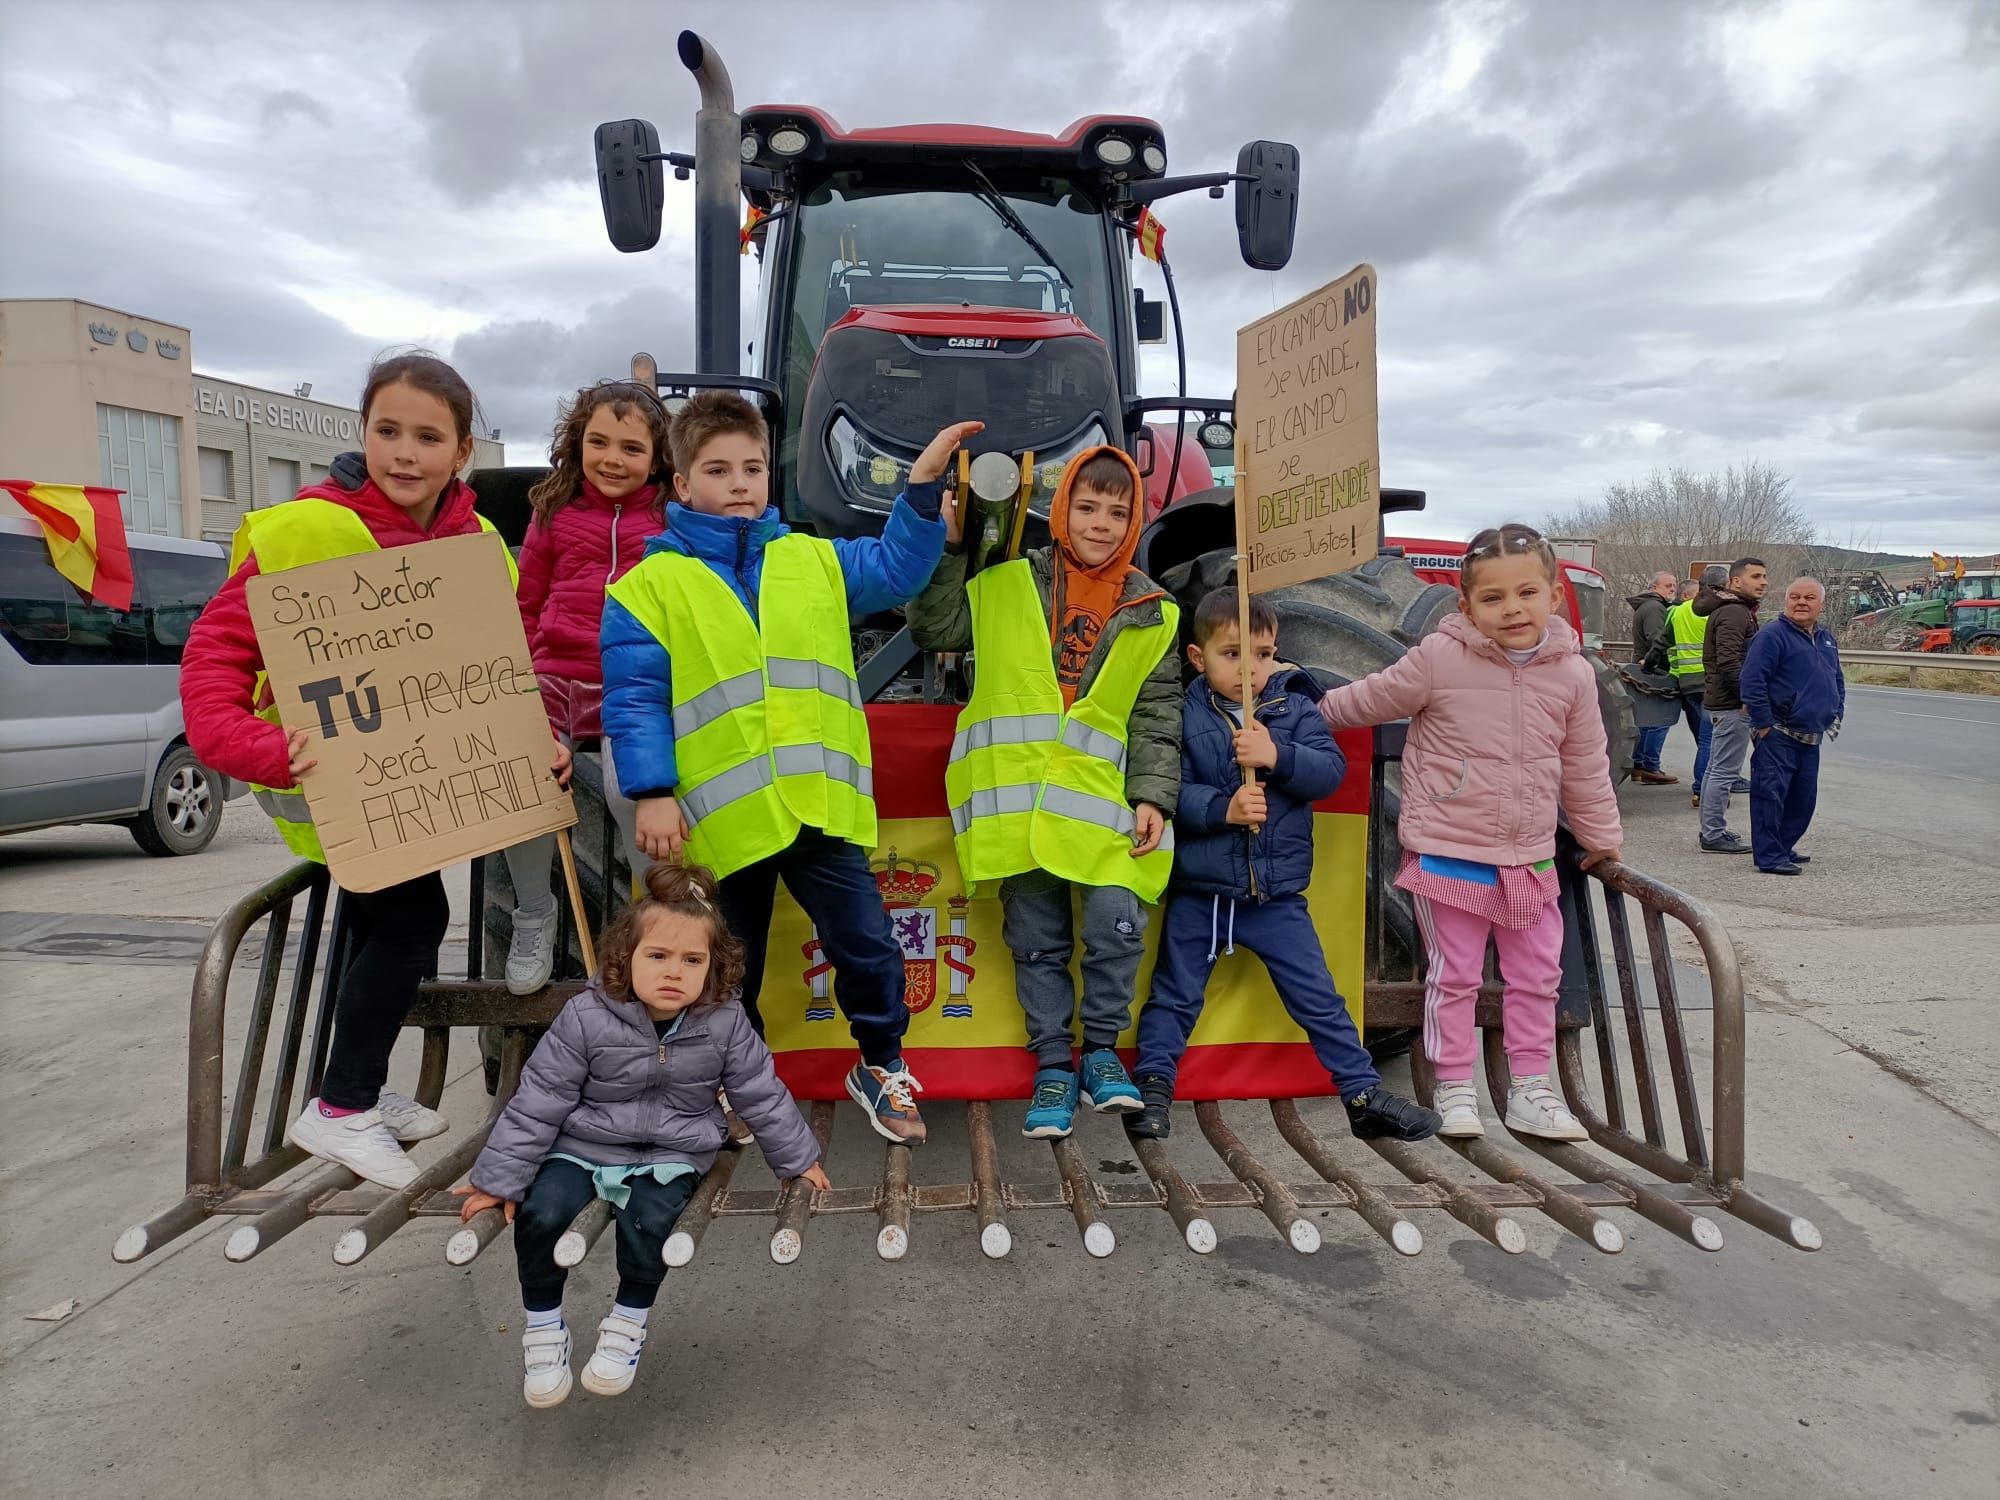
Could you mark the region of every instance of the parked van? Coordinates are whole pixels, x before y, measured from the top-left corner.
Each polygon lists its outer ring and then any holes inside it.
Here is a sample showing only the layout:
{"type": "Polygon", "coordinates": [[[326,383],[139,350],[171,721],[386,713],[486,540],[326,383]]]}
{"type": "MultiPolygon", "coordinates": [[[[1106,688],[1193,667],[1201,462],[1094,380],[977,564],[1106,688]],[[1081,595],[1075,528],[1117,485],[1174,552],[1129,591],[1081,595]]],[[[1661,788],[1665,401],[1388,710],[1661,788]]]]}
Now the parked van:
{"type": "Polygon", "coordinates": [[[54,569],[39,525],[24,517],[0,515],[0,834],[72,822],[117,822],[129,830],[142,850],[155,855],[191,854],[209,845],[219,825],[225,801],[248,789],[200,765],[186,743],[179,693],[180,656],[195,620],[227,576],[227,554],[211,543],[148,535],[128,537],[136,584],[131,611],[119,612],[84,596],[54,569]]]}

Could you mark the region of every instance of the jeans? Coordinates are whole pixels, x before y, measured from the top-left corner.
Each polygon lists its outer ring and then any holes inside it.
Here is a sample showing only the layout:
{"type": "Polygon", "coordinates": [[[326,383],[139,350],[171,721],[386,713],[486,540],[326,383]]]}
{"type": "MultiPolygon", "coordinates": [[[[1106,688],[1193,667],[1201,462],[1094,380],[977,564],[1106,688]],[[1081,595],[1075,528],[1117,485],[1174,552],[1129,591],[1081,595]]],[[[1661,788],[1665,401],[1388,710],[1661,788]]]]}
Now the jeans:
{"type": "Polygon", "coordinates": [[[1698,793],[1703,781],[1711,749],[1711,721],[1702,701],[1700,692],[1682,694],[1682,710],[1684,719],[1698,743],[1692,781],[1698,793]]]}
{"type": "MultiPolygon", "coordinates": [[[[552,1158],[545,1160],[516,1211],[513,1232],[524,1305],[530,1312],[559,1310],[568,1271],[555,1263],[555,1246],[575,1218],[596,1196],[592,1173],[573,1162],[552,1158]]],[[[615,1209],[616,1261],[620,1277],[616,1302],[628,1307],[649,1308],[655,1300],[666,1269],[662,1257],[664,1242],[690,1199],[698,1179],[692,1172],[664,1184],[651,1176],[627,1178],[629,1197],[624,1207],[615,1209]]]]}
{"type": "Polygon", "coordinates": [[[1815,810],[1820,746],[1799,743],[1774,729],[1756,741],[1751,758],[1750,822],[1753,858],[1759,869],[1771,869],[1794,861],[1797,843],[1809,826],[1815,810]]]}
{"type": "Polygon", "coordinates": [[[1750,726],[1745,710],[1739,709],[1716,710],[1711,716],[1710,756],[1701,785],[1700,838],[1704,843],[1713,842],[1729,834],[1726,818],[1731,786],[1742,773],[1744,757],[1751,739],[1750,726]]]}
{"type": "Polygon", "coordinates": [[[833,992],[866,1064],[886,1069],[898,1061],[910,1017],[905,1001],[906,970],[868,857],[858,846],[806,827],[790,847],[722,878],[718,893],[723,919],[747,950],[742,1002],[761,1036],[763,1025],[757,1003],[761,991],[776,887],[780,879],[814,925],[825,955],[833,967],[833,992]]]}
{"type": "Polygon", "coordinates": [[[1638,730],[1636,737],[1632,764],[1634,770],[1660,771],[1660,757],[1666,741],[1670,724],[1638,730]]]}
{"type": "Polygon", "coordinates": [[[449,907],[441,875],[434,872],[372,893],[342,892],[343,905],[354,930],[353,958],[340,981],[328,1058],[318,1094],[323,1103],[342,1109],[371,1109],[377,1104],[398,1032],[416,998],[419,983],[436,972],[439,950],[449,922],[449,907]]]}
{"type": "Polygon", "coordinates": [[[1275,898],[1262,904],[1181,891],[1168,896],[1151,991],[1139,1019],[1136,1076],[1154,1075],[1171,1083],[1205,1001],[1205,992],[1216,960],[1215,943],[1217,917],[1226,915],[1234,940],[1260,957],[1288,1014],[1300,1026],[1343,1098],[1350,1099],[1380,1084],[1379,1075],[1334,984],[1303,895],[1275,898]]]}
{"type": "MultiPolygon", "coordinates": [[[[1069,968],[1075,945],[1070,883],[1041,870],[1003,879],[999,892],[1003,910],[1003,937],[1014,958],[1017,993],[1027,1018],[1029,1046],[1041,1068],[1072,1062],[1072,1025],[1078,1010],[1076,988],[1069,968]]],[[[1082,1026],[1086,1050],[1110,1047],[1127,1027],[1144,950],[1145,908],[1135,893],[1122,886],[1077,886],[1083,907],[1082,1026]]]]}

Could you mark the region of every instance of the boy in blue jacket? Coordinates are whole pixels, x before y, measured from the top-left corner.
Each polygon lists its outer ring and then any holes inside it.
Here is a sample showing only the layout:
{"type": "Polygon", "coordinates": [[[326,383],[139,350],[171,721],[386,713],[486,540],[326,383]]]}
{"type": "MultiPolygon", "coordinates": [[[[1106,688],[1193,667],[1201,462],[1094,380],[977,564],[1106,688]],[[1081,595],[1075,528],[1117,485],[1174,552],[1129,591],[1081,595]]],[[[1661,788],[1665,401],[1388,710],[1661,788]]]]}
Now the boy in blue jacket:
{"type": "Polygon", "coordinates": [[[1240,942],[1262,959],[1288,1013],[1300,1025],[1338,1089],[1355,1137],[1418,1140],[1436,1133],[1440,1116],[1385,1090],[1331,977],[1304,895],[1313,864],[1313,803],[1333,794],[1345,775],[1345,762],[1317,709],[1319,690],[1306,672],[1277,662],[1277,614],[1260,598],[1250,600],[1252,715],[1243,713],[1243,669],[1236,592],[1222,587],[1201,599],[1187,656],[1198,673],[1184,700],[1181,785],[1175,820],[1177,851],[1164,908],[1151,992],[1138,1021],[1136,1078],[1145,1108],[1127,1127],[1136,1137],[1167,1137],[1178,1062],[1203,1007],[1206,986],[1218,955],[1240,942]],[[1257,768],[1258,779],[1245,783],[1242,767],[1257,768]]]}
{"type": "Polygon", "coordinates": [[[781,879],[815,926],[833,973],[835,996],[862,1054],[845,1085],[880,1135],[918,1144],[926,1135],[900,1045],[908,1024],[903,959],[868,862],[876,840],[869,734],[855,673],[848,619],[904,604],[925,588],[945,542],[939,512],[946,461],[981,422],[948,426],[920,455],[880,537],[827,540],[790,531],[768,498],[769,434],[761,412],[734,392],[708,391],[695,396],[675,419],[670,436],[677,499],[639,564],[610,586],[601,626],[604,673],[603,721],[618,785],[637,804],[635,844],[649,858],[706,865],[717,873],[723,918],[747,949],[742,1001],[761,1035],[757,1008],[777,883],[781,879]]]}

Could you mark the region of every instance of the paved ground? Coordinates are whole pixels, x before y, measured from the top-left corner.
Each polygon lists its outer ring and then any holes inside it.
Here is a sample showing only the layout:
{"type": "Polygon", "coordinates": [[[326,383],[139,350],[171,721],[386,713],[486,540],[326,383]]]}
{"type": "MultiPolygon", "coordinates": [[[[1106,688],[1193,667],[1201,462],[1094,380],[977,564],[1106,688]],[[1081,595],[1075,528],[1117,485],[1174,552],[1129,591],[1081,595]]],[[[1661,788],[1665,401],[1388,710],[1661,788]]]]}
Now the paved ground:
{"type": "MultiPolygon", "coordinates": [[[[662,1305],[638,1386],[616,1405],[578,1394],[552,1414],[519,1405],[516,1289],[505,1244],[464,1271],[442,1264],[443,1226],[419,1224],[353,1269],[331,1263],[332,1228],[314,1223],[247,1266],[226,1265],[214,1226],[131,1268],[108,1258],[117,1231],[174,1198],[179,1183],[188,959],[209,918],[284,858],[252,808],[233,806],[216,846],[190,861],[147,861],[116,830],[76,829],[0,842],[0,1140],[0,1494],[349,1496],[391,1491],[443,1496],[586,1495],[1021,1496],[1080,1489],[1107,1496],[1914,1496],[1992,1500],[1999,1466],[2000,1048],[1992,983],[2000,814],[1990,759],[1925,770],[1910,721],[1863,759],[1876,714],[1931,697],[1875,689],[1830,757],[1808,875],[1783,881],[1695,849],[1692,811],[1678,788],[1626,792],[1633,863],[1708,899],[1740,944],[1749,984],[1752,1184],[1820,1225],[1828,1248],[1807,1257],[1725,1219],[1726,1249],[1709,1257],[1629,1216],[1625,1252],[1609,1258],[1532,1216],[1528,1254],[1510,1259],[1441,1216],[1425,1216],[1426,1252],[1404,1261],[1343,1215],[1317,1257],[1296,1256],[1251,1212],[1218,1214],[1219,1250],[1197,1260],[1161,1213],[1123,1213],[1115,1257],[1089,1260],[1064,1215],[1017,1216],[1014,1254],[989,1263],[957,1218],[919,1217],[909,1260],[880,1264],[865,1219],[815,1223],[798,1265],[773,1266],[755,1222],[723,1220],[662,1305]],[[25,1317],[71,1296],[82,1308],[58,1324],[25,1317]]],[[[877,1158],[857,1120],[844,1119],[829,1162],[837,1180],[856,1181],[877,1158]]],[[[572,1319],[588,1327],[612,1285],[602,1248],[573,1280],[572,1319]]],[[[964,1145],[944,1113],[919,1177],[961,1176],[964,1145]]],[[[1087,1128],[1085,1154],[1107,1177],[1129,1162],[1120,1132],[1087,1128]]],[[[1191,1174],[1221,1176],[1188,1119],[1171,1144],[1191,1174]]],[[[446,1108],[469,1118],[483,1098],[466,1048],[446,1108]]],[[[1047,1160],[1009,1143],[1009,1175],[1048,1178],[1047,1160]]],[[[1229,1116],[1262,1151],[1257,1110],[1236,1105],[1229,1116]]],[[[1676,736],[1667,765],[1685,775],[1687,737],[1676,736]]]]}

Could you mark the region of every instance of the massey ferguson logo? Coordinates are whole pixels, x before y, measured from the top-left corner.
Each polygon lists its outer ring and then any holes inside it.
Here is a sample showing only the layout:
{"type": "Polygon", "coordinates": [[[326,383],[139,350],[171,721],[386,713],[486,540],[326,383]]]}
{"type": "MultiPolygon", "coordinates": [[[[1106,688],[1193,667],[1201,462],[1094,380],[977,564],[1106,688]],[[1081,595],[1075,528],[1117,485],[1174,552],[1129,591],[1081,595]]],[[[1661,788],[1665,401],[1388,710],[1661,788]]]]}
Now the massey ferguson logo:
{"type": "MultiPolygon", "coordinates": [[[[914,1013],[927,1009],[938,997],[939,965],[947,970],[947,996],[941,1014],[948,1019],[970,1019],[973,1013],[968,988],[975,971],[968,961],[977,945],[967,934],[968,898],[962,894],[948,898],[948,931],[940,933],[937,906],[918,904],[934,900],[940,874],[937,865],[901,857],[892,846],[885,859],[870,863],[904,961],[907,1008],[914,1013]]],[[[835,1019],[830,990],[831,967],[816,931],[803,947],[808,966],[803,975],[809,990],[807,1021],[835,1019]]]]}
{"type": "Polygon", "coordinates": [[[953,349],[997,350],[1002,342],[998,338],[951,337],[946,339],[946,348],[953,349]]]}

